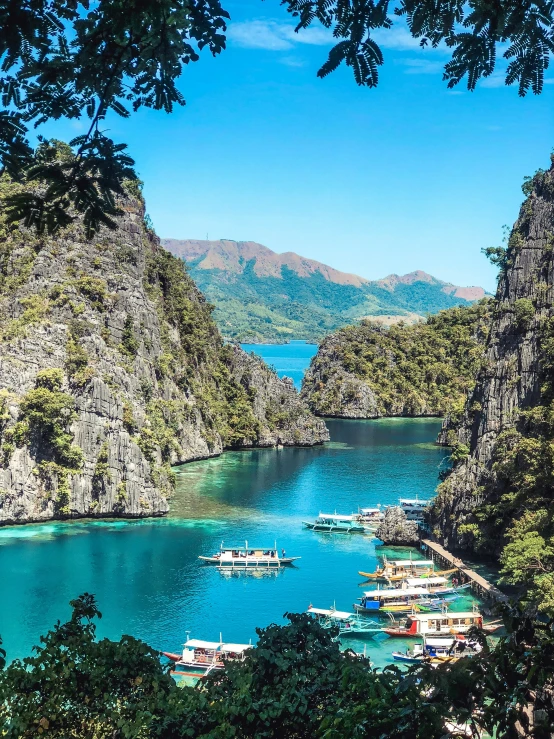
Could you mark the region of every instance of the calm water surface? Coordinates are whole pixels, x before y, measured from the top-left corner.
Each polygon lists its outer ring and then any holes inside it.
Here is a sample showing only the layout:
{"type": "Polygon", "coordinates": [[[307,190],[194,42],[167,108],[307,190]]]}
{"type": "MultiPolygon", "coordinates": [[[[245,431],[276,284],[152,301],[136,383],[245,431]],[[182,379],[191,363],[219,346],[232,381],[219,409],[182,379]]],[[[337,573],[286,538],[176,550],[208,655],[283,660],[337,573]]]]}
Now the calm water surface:
{"type": "Polygon", "coordinates": [[[287,376],[292,378],[297,389],[300,389],[304,373],[309,365],[311,359],[316,353],[318,348],[316,344],[311,344],[301,341],[294,341],[290,343],[282,345],[266,344],[241,344],[242,348],[248,352],[254,352],[263,358],[267,364],[274,366],[277,372],[280,377],[287,376]]]}
{"type": "MultiPolygon", "coordinates": [[[[24,656],[54,622],[69,615],[68,600],[85,591],[95,593],[104,616],[99,627],[100,634],[115,638],[126,632],[144,639],[157,648],[177,650],[189,629],[196,638],[218,639],[220,631],[228,642],[255,639],[255,627],[283,621],[285,611],[304,611],[309,604],[350,610],[360,592],[358,570],[372,570],[377,564],[376,541],[366,536],[324,535],[302,529],[301,520],[317,515],[320,510],[347,512],[378,503],[394,503],[400,495],[432,495],[444,451],[431,444],[440,426],[437,420],[393,420],[373,421],[329,421],[332,442],[313,449],[258,450],[228,453],[217,459],[190,464],[179,468],[177,488],[170,519],[135,522],[56,523],[0,529],[0,570],[1,574],[0,631],[9,657],[24,656]],[[298,566],[278,573],[225,575],[197,561],[198,555],[216,552],[220,542],[239,543],[247,539],[251,545],[270,546],[274,540],[290,554],[302,556],[298,566]]],[[[367,641],[368,652],[376,664],[387,663],[392,649],[403,646],[401,640],[367,641]]]]}
{"type": "MultiPolygon", "coordinates": [[[[398,496],[432,496],[445,450],[432,445],[441,423],[433,419],[411,420],[394,419],[375,421],[328,421],[332,442],[312,449],[257,450],[227,453],[217,459],[181,466],[170,518],[144,521],[52,523],[0,529],[0,632],[9,658],[25,656],[57,619],[69,616],[68,601],[83,592],[95,593],[104,616],[99,625],[99,635],[116,638],[127,632],[145,640],[156,648],[177,651],[189,632],[199,639],[245,641],[256,638],[255,627],[283,621],[284,612],[303,611],[310,605],[351,610],[353,603],[361,594],[359,570],[374,570],[383,551],[370,537],[320,534],[302,529],[301,522],[322,512],[350,513],[360,507],[397,502],[398,496]],[[298,566],[275,573],[223,575],[213,568],[199,564],[198,555],[215,553],[221,542],[241,544],[246,538],[252,546],[270,547],[275,541],[291,555],[301,556],[298,566]]],[[[316,346],[299,343],[279,346],[257,345],[250,347],[275,366],[279,374],[293,376],[298,384],[316,346]]],[[[361,651],[365,647],[378,667],[389,662],[392,649],[405,648],[407,643],[381,635],[377,639],[344,643],[361,651]]],[[[411,549],[386,550],[404,558],[411,549]]]]}

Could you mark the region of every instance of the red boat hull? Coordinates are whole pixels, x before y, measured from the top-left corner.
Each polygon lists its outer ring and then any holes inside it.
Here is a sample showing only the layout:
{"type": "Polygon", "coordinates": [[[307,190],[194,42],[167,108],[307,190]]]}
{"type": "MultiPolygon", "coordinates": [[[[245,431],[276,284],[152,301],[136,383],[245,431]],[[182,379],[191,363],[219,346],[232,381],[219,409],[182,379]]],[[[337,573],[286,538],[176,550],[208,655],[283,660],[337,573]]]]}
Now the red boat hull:
{"type": "Polygon", "coordinates": [[[166,652],[162,652],[162,654],[171,660],[177,662],[181,660],[181,655],[179,654],[172,653],[166,652]]]}

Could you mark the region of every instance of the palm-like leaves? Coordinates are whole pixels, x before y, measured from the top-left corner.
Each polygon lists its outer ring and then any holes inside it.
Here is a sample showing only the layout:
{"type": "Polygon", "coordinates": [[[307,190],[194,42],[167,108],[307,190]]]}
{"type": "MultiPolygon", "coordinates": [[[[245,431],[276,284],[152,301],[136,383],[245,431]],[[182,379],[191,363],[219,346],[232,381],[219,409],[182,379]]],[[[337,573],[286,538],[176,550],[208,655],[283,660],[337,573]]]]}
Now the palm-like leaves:
{"type": "Polygon", "coordinates": [[[333,71],[343,62],[352,67],[357,84],[374,87],[378,80],[377,69],[383,62],[382,54],[371,37],[371,32],[378,28],[388,29],[393,25],[388,13],[405,17],[409,29],[414,38],[419,38],[423,47],[429,43],[433,48],[444,42],[452,51],[452,59],[446,64],[444,78],[451,88],[465,78],[469,89],[473,90],[480,79],[491,75],[496,68],[498,46],[509,44],[503,55],[509,62],[505,74],[506,84],[518,83],[519,94],[523,96],[531,89],[537,95],[543,90],[544,75],[554,50],[554,3],[548,0],[468,0],[399,0],[396,5],[389,0],[282,0],[281,4],[298,20],[297,31],[317,22],[332,30],[337,42],[318,74],[321,78],[333,71]]]}

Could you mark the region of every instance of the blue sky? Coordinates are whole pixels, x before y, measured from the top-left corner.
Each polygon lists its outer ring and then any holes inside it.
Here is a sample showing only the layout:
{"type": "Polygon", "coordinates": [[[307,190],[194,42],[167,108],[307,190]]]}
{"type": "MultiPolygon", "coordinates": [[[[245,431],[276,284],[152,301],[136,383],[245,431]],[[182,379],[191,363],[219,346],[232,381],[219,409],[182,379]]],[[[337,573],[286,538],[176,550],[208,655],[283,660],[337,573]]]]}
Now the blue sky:
{"type": "Polygon", "coordinates": [[[186,69],[180,84],[188,104],[171,115],[143,110],[129,121],[110,119],[111,136],[128,142],[144,184],[148,211],[161,237],[255,240],[278,252],[291,251],[370,278],[422,269],[456,284],[495,287],[495,271],[480,252],[481,248],[502,243],[502,225],[514,223],[522,198],[522,178],[549,164],[552,136],[554,85],[548,83],[542,96],[519,99],[515,88],[504,88],[501,74],[485,82],[474,94],[461,87],[449,93],[440,76],[446,53],[420,49],[400,25],[380,35],[386,59],[378,89],[358,88],[346,67],[322,81],[315,76],[331,45],[324,29],[314,29],[296,37],[293,21],[276,0],[226,0],[232,17],[227,51],[215,59],[204,53],[200,61],[186,69]]]}

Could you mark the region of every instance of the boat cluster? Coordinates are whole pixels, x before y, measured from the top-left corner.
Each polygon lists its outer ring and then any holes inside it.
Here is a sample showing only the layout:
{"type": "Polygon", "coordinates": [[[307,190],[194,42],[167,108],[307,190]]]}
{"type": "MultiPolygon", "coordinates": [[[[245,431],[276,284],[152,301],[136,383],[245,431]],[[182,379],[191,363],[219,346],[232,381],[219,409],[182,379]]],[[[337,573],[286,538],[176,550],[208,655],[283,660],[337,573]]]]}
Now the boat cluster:
{"type": "Polygon", "coordinates": [[[406,520],[424,524],[429,501],[419,499],[416,495],[415,499],[400,498],[398,506],[381,506],[365,508],[359,508],[358,512],[349,514],[327,513],[321,513],[312,521],[302,521],[305,527],[314,531],[326,533],[365,533],[374,534],[381,523],[384,519],[386,510],[392,507],[397,507],[405,513],[406,520]]]}
{"type": "MultiPolygon", "coordinates": [[[[403,662],[416,662],[427,660],[435,663],[474,654],[480,650],[479,644],[470,640],[467,635],[474,626],[491,632],[499,627],[498,623],[485,624],[475,605],[471,611],[450,611],[449,606],[471,586],[454,577],[449,579],[459,568],[436,572],[433,560],[389,560],[385,557],[381,566],[373,572],[359,572],[368,584],[373,583],[376,587],[368,588],[353,606],[353,612],[341,611],[335,607],[326,609],[310,606],[307,612],[325,628],[333,628],[337,639],[352,636],[377,635],[421,639],[419,643],[405,653],[392,652],[393,659],[403,662]],[[383,616],[388,617],[387,623],[375,619],[383,616]],[[397,620],[398,614],[405,614],[404,620],[397,620]]],[[[198,557],[204,564],[216,566],[221,572],[252,572],[277,571],[301,558],[287,556],[284,549],[279,550],[276,541],[273,547],[253,547],[246,541],[243,546],[226,546],[222,543],[218,552],[198,557]]],[[[220,637],[219,643],[188,639],[180,654],[163,653],[176,664],[176,674],[199,676],[224,667],[226,660],[244,660],[250,644],[225,644],[220,637]]],[[[378,506],[373,508],[362,508],[355,514],[321,514],[312,522],[303,522],[307,528],[328,533],[358,533],[375,532],[386,513],[378,506]]],[[[423,521],[428,502],[417,499],[400,499],[400,505],[408,520],[423,521]]]]}
{"type": "Polygon", "coordinates": [[[477,653],[481,648],[479,644],[468,638],[467,634],[474,627],[491,632],[499,628],[499,622],[484,624],[482,616],[474,605],[471,611],[449,611],[449,604],[469,589],[470,583],[450,582],[448,578],[456,569],[436,572],[432,560],[389,560],[385,558],[382,567],[372,573],[358,573],[370,580],[383,581],[388,585],[367,590],[355,605],[353,613],[331,609],[316,608],[310,605],[308,612],[325,628],[337,628],[337,637],[385,634],[390,637],[414,638],[422,640],[406,653],[392,652],[393,659],[404,662],[418,662],[424,660],[437,664],[445,659],[454,660],[477,653]],[[374,618],[386,615],[389,620],[382,624],[374,618]],[[406,613],[404,620],[397,620],[395,614],[406,613]]]}

